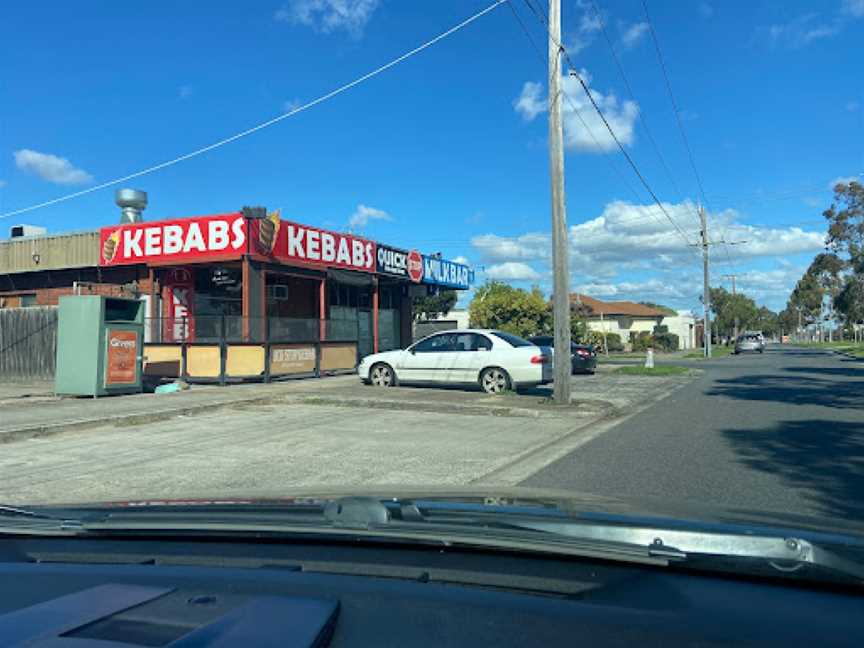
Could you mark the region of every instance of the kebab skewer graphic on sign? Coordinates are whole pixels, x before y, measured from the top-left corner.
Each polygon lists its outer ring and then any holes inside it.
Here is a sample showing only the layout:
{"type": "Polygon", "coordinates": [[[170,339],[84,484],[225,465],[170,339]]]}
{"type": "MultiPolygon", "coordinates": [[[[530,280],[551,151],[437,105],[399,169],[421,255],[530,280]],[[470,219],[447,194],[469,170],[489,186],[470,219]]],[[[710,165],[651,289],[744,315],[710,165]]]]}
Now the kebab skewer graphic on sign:
{"type": "Polygon", "coordinates": [[[266,255],[272,254],[275,246],[281,225],[280,215],[280,211],[274,211],[258,221],[258,235],[256,240],[256,244],[260,252],[266,255]]]}

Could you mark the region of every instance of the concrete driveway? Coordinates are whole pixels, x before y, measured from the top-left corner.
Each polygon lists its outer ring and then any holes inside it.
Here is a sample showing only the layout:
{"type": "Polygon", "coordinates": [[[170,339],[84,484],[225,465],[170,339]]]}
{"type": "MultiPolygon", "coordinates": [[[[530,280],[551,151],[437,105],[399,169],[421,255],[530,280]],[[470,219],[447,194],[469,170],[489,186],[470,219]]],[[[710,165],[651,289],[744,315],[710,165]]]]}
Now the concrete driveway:
{"type": "Polygon", "coordinates": [[[545,392],[491,396],[475,391],[402,387],[383,389],[361,385],[355,377],[301,381],[277,385],[195,389],[171,395],[141,395],[93,400],[59,400],[15,406],[17,424],[27,421],[27,406],[42,427],[52,411],[64,417],[70,408],[79,411],[153,410],[151,420],[142,413],[126,419],[91,419],[88,425],[57,431],[48,436],[24,436],[4,444],[0,460],[0,501],[15,503],[75,502],[147,498],[238,497],[267,490],[276,495],[291,489],[372,485],[441,486],[478,483],[514,484],[606,430],[609,418],[620,419],[620,406],[634,411],[665,396],[686,380],[599,375],[573,377],[577,402],[568,408],[552,405],[545,392]],[[238,398],[246,389],[250,399],[238,398]]]}

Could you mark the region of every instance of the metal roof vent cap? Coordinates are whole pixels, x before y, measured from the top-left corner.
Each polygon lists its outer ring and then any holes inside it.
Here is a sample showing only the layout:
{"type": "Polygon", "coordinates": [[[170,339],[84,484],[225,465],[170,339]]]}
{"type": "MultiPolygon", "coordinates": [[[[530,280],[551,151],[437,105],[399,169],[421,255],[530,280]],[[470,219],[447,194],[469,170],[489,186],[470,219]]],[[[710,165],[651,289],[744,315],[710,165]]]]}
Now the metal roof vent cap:
{"type": "Polygon", "coordinates": [[[120,224],[135,223],[143,222],[142,212],[147,206],[148,202],[147,193],[140,190],[123,188],[116,191],[115,196],[115,202],[121,209],[120,224]]]}

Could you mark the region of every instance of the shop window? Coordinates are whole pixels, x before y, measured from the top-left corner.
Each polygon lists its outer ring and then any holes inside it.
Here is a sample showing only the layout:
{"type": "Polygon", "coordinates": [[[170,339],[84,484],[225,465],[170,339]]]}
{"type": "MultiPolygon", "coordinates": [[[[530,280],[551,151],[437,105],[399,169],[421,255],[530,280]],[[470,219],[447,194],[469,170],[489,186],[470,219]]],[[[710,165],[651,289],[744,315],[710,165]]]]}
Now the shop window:
{"type": "Polygon", "coordinates": [[[25,294],[20,296],[20,307],[33,307],[38,306],[37,302],[37,298],[36,294],[25,294]]]}

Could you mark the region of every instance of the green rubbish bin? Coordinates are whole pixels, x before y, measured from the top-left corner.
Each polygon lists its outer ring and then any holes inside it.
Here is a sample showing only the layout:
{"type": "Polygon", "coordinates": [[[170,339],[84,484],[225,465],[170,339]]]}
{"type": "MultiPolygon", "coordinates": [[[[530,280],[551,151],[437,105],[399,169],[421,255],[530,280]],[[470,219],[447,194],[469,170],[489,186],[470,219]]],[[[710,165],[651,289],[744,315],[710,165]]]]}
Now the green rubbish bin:
{"type": "Polygon", "coordinates": [[[144,318],[144,303],[138,300],[94,295],[61,296],[59,302],[56,359],[55,392],[59,395],[98,396],[141,392],[144,318]]]}

